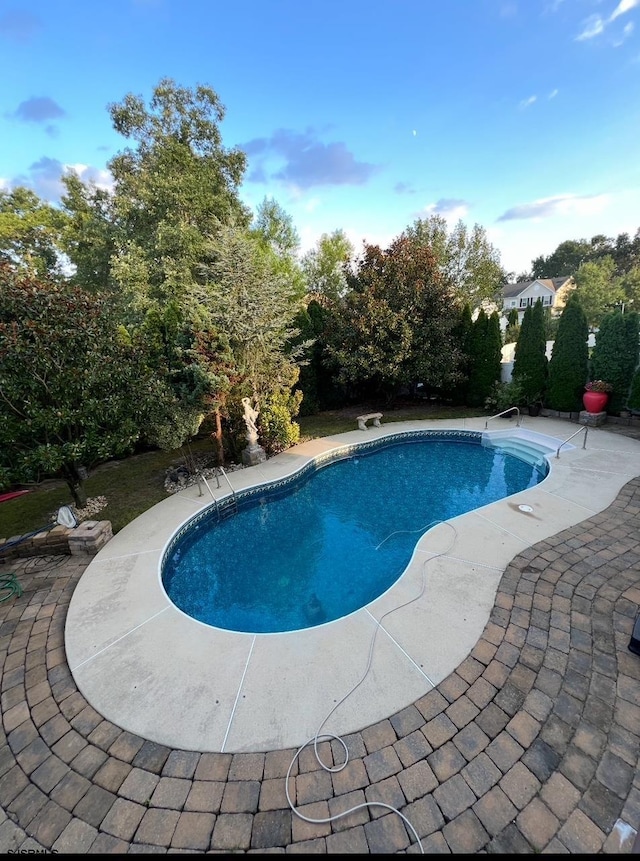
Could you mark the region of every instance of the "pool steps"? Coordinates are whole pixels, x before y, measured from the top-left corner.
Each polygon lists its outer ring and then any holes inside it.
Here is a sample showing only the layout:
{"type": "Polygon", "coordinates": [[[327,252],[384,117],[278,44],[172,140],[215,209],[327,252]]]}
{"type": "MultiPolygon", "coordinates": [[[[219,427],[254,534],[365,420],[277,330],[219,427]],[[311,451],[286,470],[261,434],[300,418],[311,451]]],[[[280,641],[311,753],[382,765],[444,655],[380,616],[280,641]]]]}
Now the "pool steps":
{"type": "MultiPolygon", "coordinates": [[[[483,434],[483,445],[501,450],[508,454],[515,456],[536,467],[545,467],[551,457],[555,457],[560,441],[552,446],[549,441],[549,437],[544,437],[533,432],[520,429],[516,431],[512,430],[487,433],[483,434]]],[[[563,451],[567,451],[576,447],[566,442],[563,447],[563,451]]]]}

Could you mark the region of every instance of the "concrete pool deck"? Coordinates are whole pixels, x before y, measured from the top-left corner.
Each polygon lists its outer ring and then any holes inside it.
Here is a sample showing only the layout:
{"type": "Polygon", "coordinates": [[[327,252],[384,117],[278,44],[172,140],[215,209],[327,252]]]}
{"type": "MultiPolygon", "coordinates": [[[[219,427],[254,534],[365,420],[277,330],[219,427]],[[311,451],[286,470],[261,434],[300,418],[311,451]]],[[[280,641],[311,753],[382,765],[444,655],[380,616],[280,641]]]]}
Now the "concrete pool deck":
{"type": "MultiPolygon", "coordinates": [[[[399,816],[371,807],[329,823],[326,818],[364,801],[385,801],[411,818],[427,852],[631,852],[640,821],[640,782],[637,775],[640,660],[626,650],[640,598],[640,442],[591,428],[586,449],[563,450],[544,484],[456,519],[456,544],[449,550],[447,526],[436,527],[422,539],[411,570],[388,593],[364,611],[314,631],[251,638],[214,631],[185,618],[163,598],[157,574],[160,552],[179,524],[207,502],[192,488],[163,502],[116,535],[87,567],[69,559],[70,575],[35,574],[24,596],[2,610],[4,744],[0,758],[0,848],[39,846],[70,852],[193,850],[240,851],[400,852],[417,850],[399,816]],[[371,672],[324,729],[345,735],[351,758],[347,769],[330,775],[306,749],[293,772],[294,798],[315,824],[294,816],[284,794],[284,779],[296,747],[312,736],[327,713],[361,677],[378,622],[371,672]],[[427,601],[418,599],[424,571],[427,601]]],[[[484,429],[484,418],[452,422],[406,422],[310,442],[230,478],[252,484],[285,474],[328,447],[418,427],[484,429]]],[[[563,441],[578,428],[561,420],[525,419],[524,427],[563,441]]],[[[334,742],[320,745],[331,761],[341,753],[334,742]]]]}
{"type": "MultiPolygon", "coordinates": [[[[69,609],[65,640],[67,659],[78,688],[97,711],[124,728],[165,746],[208,752],[263,751],[300,746],[319,732],[350,734],[417,700],[449,675],[470,652],[486,626],[501,576],[509,561],[527,547],[609,506],[625,482],[640,473],[640,445],[590,429],[587,448],[564,448],[541,485],[436,526],[420,539],[408,570],[390,590],[367,607],[340,620],[314,628],[282,634],[249,635],[212,628],[187,617],[169,601],[160,583],[159,566],[165,545],[188,517],[211,505],[211,497],[194,486],[158,504],[112,538],[89,567],[75,591],[69,609]],[[325,718],[343,697],[347,697],[323,726],[325,718]],[[521,502],[531,506],[531,513],[519,510],[521,502]],[[376,639],[367,672],[374,634],[376,639]]],[[[290,475],[312,459],[342,446],[418,429],[483,430],[485,419],[450,422],[401,422],[306,442],[253,467],[229,474],[235,491],[290,475]]],[[[544,419],[544,434],[559,444],[568,436],[566,423],[544,419]]],[[[376,499],[353,498],[353,505],[384,505],[384,482],[376,499]]],[[[515,433],[515,421],[493,420],[494,431],[506,426],[515,433]]],[[[223,485],[217,496],[229,494],[223,485]]]]}

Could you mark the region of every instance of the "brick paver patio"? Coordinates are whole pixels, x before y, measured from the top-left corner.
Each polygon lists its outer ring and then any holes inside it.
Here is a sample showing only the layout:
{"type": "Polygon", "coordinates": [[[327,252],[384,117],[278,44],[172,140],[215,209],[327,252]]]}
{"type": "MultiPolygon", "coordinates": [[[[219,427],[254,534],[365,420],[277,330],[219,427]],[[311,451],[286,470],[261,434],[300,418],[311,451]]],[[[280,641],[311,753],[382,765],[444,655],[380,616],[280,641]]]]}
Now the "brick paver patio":
{"type": "MultiPolygon", "coordinates": [[[[302,751],[289,780],[290,795],[306,818],[323,821],[364,802],[380,802],[399,810],[415,828],[425,853],[638,853],[640,821],[640,658],[627,649],[640,602],[640,478],[627,484],[607,510],[515,556],[503,574],[491,616],[477,645],[455,672],[413,705],[345,739],[351,759],[344,771],[323,771],[309,748],[302,751]]],[[[60,853],[217,852],[415,853],[421,850],[402,818],[384,806],[363,807],[331,822],[308,822],[296,815],[288,804],[284,784],[295,750],[225,755],[172,750],[134,735],[103,719],[79,693],[65,660],[64,624],[71,595],[86,565],[75,557],[48,557],[10,565],[19,575],[24,594],[0,604],[0,659],[2,666],[0,756],[0,851],[54,850],[60,853]]],[[[326,741],[319,745],[326,763],[340,762],[340,744],[326,741]]]]}

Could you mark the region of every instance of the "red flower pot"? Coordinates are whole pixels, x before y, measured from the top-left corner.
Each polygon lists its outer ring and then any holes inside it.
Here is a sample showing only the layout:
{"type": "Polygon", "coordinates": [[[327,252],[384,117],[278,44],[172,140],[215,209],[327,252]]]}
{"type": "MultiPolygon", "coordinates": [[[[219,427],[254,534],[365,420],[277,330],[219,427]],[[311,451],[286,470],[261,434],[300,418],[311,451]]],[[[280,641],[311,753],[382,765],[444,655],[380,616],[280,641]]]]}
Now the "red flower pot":
{"type": "Polygon", "coordinates": [[[583,393],[583,403],[586,410],[590,413],[598,413],[604,411],[609,397],[608,393],[604,392],[598,392],[588,391],[583,393]]]}

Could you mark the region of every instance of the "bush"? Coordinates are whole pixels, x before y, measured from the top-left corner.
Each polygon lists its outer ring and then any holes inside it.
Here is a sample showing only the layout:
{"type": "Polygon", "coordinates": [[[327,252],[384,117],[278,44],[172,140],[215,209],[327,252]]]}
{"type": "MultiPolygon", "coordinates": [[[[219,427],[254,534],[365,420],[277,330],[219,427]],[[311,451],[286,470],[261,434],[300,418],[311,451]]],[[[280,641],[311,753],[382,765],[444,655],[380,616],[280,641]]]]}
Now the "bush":
{"type": "Polygon", "coordinates": [[[571,295],[560,317],[555,341],[549,366],[549,380],[547,394],[547,402],[549,407],[554,410],[570,412],[581,408],[583,388],[588,375],[588,327],[585,314],[575,295],[571,295]]]}
{"type": "Polygon", "coordinates": [[[634,372],[628,402],[628,408],[633,411],[636,412],[640,411],[640,367],[634,372]]]}
{"type": "Polygon", "coordinates": [[[293,416],[297,415],[303,395],[301,391],[292,394],[286,393],[276,393],[269,396],[260,410],[259,417],[259,442],[263,447],[268,455],[276,454],[298,443],[300,438],[300,428],[297,422],[292,421],[293,416]]]}
{"type": "Polygon", "coordinates": [[[499,413],[511,407],[518,406],[522,406],[524,402],[524,394],[523,387],[519,381],[513,381],[507,382],[495,382],[489,395],[485,401],[485,409],[493,413],[499,413]]]}

